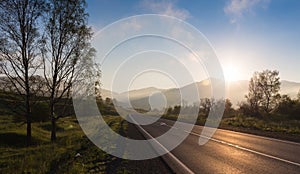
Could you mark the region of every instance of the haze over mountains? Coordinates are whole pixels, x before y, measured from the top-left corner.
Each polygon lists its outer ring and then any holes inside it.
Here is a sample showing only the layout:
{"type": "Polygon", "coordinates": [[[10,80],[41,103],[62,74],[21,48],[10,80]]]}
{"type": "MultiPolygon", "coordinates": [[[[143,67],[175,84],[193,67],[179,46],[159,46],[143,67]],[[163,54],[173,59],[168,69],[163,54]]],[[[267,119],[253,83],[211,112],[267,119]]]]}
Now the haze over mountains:
{"type": "MultiPolygon", "coordinates": [[[[105,89],[101,89],[101,94],[103,99],[107,98],[107,97],[116,99],[119,105],[123,106],[128,96],[132,106],[139,108],[148,109],[150,108],[150,102],[153,108],[160,109],[164,107],[172,106],[180,104],[181,100],[180,93],[185,93],[189,99],[189,102],[184,100],[184,104],[191,105],[198,100],[196,95],[192,92],[191,92],[193,88],[197,87],[200,98],[211,98],[211,89],[210,80],[207,79],[202,81],[187,85],[180,88],[161,89],[153,87],[144,88],[121,93],[113,92],[109,90],[105,89]]],[[[241,80],[237,81],[232,81],[227,84],[226,89],[226,98],[230,99],[235,108],[239,102],[245,101],[245,95],[247,94],[249,81],[247,80],[241,80]]],[[[300,83],[285,80],[281,80],[281,85],[280,94],[288,94],[292,99],[296,97],[300,89],[300,83]]],[[[4,88],[4,82],[8,80],[4,77],[0,77],[0,87],[4,88]]]]}
{"type": "MultiPolygon", "coordinates": [[[[180,92],[186,93],[188,94],[195,85],[198,89],[199,97],[202,98],[211,98],[211,89],[210,80],[207,79],[202,81],[187,85],[180,88],[160,89],[153,87],[145,88],[141,89],[133,90],[126,92],[119,93],[113,92],[113,96],[110,90],[102,89],[101,93],[102,98],[110,97],[111,98],[115,98],[118,102],[118,104],[122,105],[122,102],[126,101],[128,95],[131,103],[134,107],[147,109],[150,107],[149,102],[154,105],[157,104],[156,109],[162,109],[162,106],[173,106],[180,103],[180,92]],[[164,98],[166,102],[162,101],[164,98]]],[[[239,102],[245,101],[245,95],[247,94],[249,81],[245,80],[241,80],[237,81],[233,81],[228,83],[226,87],[226,98],[230,99],[235,108],[239,102]]],[[[280,94],[287,94],[292,98],[296,98],[297,94],[300,89],[300,83],[283,80],[282,79],[281,84],[280,94]]],[[[196,94],[191,93],[189,97],[190,101],[185,103],[190,105],[197,101],[196,94]]]]}

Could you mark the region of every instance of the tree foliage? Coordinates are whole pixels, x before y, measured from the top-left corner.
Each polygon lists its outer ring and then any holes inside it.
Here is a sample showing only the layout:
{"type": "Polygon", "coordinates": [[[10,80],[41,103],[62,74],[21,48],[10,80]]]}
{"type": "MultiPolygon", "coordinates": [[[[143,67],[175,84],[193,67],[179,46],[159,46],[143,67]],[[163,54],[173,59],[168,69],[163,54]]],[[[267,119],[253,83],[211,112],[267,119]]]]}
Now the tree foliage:
{"type": "Polygon", "coordinates": [[[213,104],[214,100],[212,99],[207,98],[203,98],[201,99],[200,100],[200,112],[201,112],[207,117],[211,108],[211,107],[213,104]]]}
{"type": "Polygon", "coordinates": [[[265,70],[259,74],[260,80],[258,84],[259,88],[260,90],[261,88],[262,94],[261,105],[263,109],[266,113],[270,113],[273,109],[275,109],[277,105],[280,98],[279,92],[280,88],[280,84],[279,71],[275,71],[265,70]]]}
{"type": "Polygon", "coordinates": [[[234,109],[232,108],[232,104],[230,100],[231,99],[226,99],[225,101],[225,105],[224,116],[231,116],[233,113],[234,109]]]}
{"type": "Polygon", "coordinates": [[[300,116],[300,101],[297,99],[292,99],[287,95],[283,95],[280,100],[278,106],[275,111],[277,115],[278,114],[281,114],[279,115],[284,116],[290,119],[300,119],[299,114],[300,116]]]}
{"type": "Polygon", "coordinates": [[[261,109],[264,113],[270,114],[269,113],[275,109],[278,103],[280,97],[279,93],[280,87],[280,83],[279,72],[275,70],[273,71],[269,70],[265,70],[261,72],[255,72],[250,80],[249,85],[249,90],[247,96],[246,94],[246,98],[253,115],[258,115],[261,109]]]}
{"type": "Polygon", "coordinates": [[[92,35],[91,30],[87,25],[87,14],[85,11],[85,0],[60,0],[62,1],[51,0],[49,3],[49,10],[46,16],[45,23],[45,31],[42,50],[44,75],[49,93],[50,118],[52,123],[51,140],[56,140],[56,121],[60,116],[55,111],[56,104],[64,97],[69,97],[70,91],[72,84],[76,78],[76,68],[80,61],[87,56],[92,55],[89,41],[92,35]]]}
{"type": "MultiPolygon", "coordinates": [[[[258,115],[259,111],[260,101],[261,103],[262,97],[262,91],[260,89],[259,85],[258,85],[260,80],[259,77],[259,73],[257,72],[255,72],[250,80],[249,84],[248,95],[246,95],[246,98],[249,105],[250,110],[252,110],[253,115],[258,115]]],[[[243,106],[244,109],[246,109],[246,106],[243,106]]]]}

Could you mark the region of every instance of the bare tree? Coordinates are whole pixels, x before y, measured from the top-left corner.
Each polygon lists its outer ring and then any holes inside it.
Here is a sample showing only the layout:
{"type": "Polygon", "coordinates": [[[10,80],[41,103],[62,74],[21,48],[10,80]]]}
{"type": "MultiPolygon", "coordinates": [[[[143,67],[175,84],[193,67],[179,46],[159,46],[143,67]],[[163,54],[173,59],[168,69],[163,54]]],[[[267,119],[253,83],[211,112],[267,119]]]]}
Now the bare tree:
{"type": "Polygon", "coordinates": [[[33,92],[31,86],[31,82],[41,62],[37,60],[38,56],[38,46],[40,37],[37,22],[44,12],[45,4],[43,0],[5,0],[0,2],[0,57],[1,63],[0,65],[1,73],[5,74],[8,78],[14,89],[24,100],[24,114],[26,118],[27,126],[27,140],[26,138],[27,145],[31,145],[31,110],[30,103],[33,92]]]}
{"type": "Polygon", "coordinates": [[[52,125],[51,138],[53,142],[56,138],[56,122],[61,116],[56,111],[56,105],[63,98],[68,98],[69,96],[72,83],[76,78],[76,67],[81,60],[86,56],[90,54],[90,46],[89,42],[92,35],[91,30],[87,25],[87,14],[85,11],[85,6],[86,4],[84,0],[60,0],[62,1],[51,0],[49,3],[49,11],[45,23],[44,47],[42,51],[44,63],[44,77],[50,94],[49,95],[50,116],[52,125]]]}

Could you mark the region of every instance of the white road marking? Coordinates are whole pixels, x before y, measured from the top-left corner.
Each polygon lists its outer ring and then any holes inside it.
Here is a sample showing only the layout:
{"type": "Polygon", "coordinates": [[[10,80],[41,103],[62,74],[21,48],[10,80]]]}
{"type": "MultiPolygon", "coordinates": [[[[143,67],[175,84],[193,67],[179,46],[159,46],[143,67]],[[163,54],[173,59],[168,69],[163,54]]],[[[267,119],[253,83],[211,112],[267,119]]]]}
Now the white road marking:
{"type": "MultiPolygon", "coordinates": [[[[241,146],[226,142],[226,141],[219,140],[214,138],[210,138],[203,135],[198,134],[198,133],[186,131],[187,130],[182,130],[185,132],[195,136],[206,138],[216,142],[230,146],[235,148],[249,152],[263,156],[273,159],[277,160],[291,164],[295,165],[300,167],[300,163],[295,162],[291,161],[285,159],[270,155],[260,152],[253,150],[248,148],[242,147],[241,146]]],[[[174,126],[170,126],[166,124],[165,126],[166,126],[174,128],[174,126]]]]}
{"type": "MultiPolygon", "coordinates": [[[[164,151],[168,152],[167,154],[182,168],[184,169],[185,173],[194,174],[194,172],[190,169],[176,157],[167,149],[158,141],[153,137],[144,129],[129,115],[130,118],[132,119],[136,126],[150,138],[154,140],[164,151]]],[[[167,126],[167,124],[163,125],[166,126],[167,126]]],[[[175,170],[174,172],[176,172],[175,170]]]]}
{"type": "Polygon", "coordinates": [[[300,143],[290,141],[277,139],[275,138],[265,137],[257,135],[247,134],[249,133],[243,133],[235,131],[228,130],[222,129],[218,129],[218,131],[227,132],[233,132],[237,134],[251,137],[264,139],[272,141],[276,141],[280,142],[285,143],[296,145],[300,145],[300,143]]]}
{"type": "MultiPolygon", "coordinates": [[[[280,142],[285,143],[296,145],[299,145],[300,147],[300,143],[290,141],[277,139],[275,138],[266,137],[257,135],[253,135],[248,133],[244,133],[231,130],[221,129],[218,128],[218,131],[227,132],[232,133],[230,132],[234,132],[236,134],[247,136],[257,138],[265,139],[267,140],[280,142]]],[[[195,125],[193,125],[201,128],[203,128],[203,126],[195,125]]],[[[173,120],[169,120],[163,119],[161,120],[171,121],[173,120]]]]}

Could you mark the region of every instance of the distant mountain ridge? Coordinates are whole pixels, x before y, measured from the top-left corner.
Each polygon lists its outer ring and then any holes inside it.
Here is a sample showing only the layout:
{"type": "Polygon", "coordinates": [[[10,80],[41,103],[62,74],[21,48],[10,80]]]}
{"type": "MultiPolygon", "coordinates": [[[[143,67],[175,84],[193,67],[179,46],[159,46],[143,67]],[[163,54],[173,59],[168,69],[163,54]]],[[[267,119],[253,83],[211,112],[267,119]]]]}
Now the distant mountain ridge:
{"type": "MultiPolygon", "coordinates": [[[[211,90],[210,81],[212,79],[208,79],[197,82],[184,86],[180,88],[161,89],[153,87],[132,90],[127,92],[118,93],[114,92],[114,97],[112,97],[111,92],[105,89],[102,90],[102,97],[104,98],[108,97],[116,99],[121,102],[126,101],[128,95],[132,105],[139,108],[149,108],[149,97],[151,94],[160,93],[164,95],[167,101],[167,106],[173,106],[180,103],[180,91],[184,91],[186,93],[195,85],[197,86],[200,99],[201,98],[210,98],[211,94],[211,90]]],[[[238,103],[245,101],[245,95],[247,94],[249,81],[245,80],[239,80],[237,81],[233,81],[226,84],[226,98],[230,99],[234,106],[237,106],[238,103]]],[[[300,89],[300,83],[285,80],[281,80],[281,85],[280,94],[287,94],[292,98],[296,98],[297,94],[300,89]]],[[[197,101],[196,96],[192,96],[195,94],[190,94],[189,98],[193,101],[197,101]]],[[[191,102],[186,104],[192,104],[191,102]]],[[[161,109],[160,107],[156,109],[161,109]]]]}
{"type": "MultiPolygon", "coordinates": [[[[153,103],[161,103],[161,96],[156,95],[160,93],[164,95],[166,99],[167,106],[173,106],[180,103],[180,90],[190,95],[188,97],[193,101],[197,101],[197,97],[193,93],[189,93],[193,87],[197,86],[200,99],[201,98],[210,98],[211,92],[210,81],[214,80],[214,83],[218,83],[216,79],[207,79],[199,82],[192,83],[187,85],[180,88],[161,89],[153,87],[149,87],[140,89],[131,90],[127,92],[118,93],[116,92],[112,92],[106,89],[101,89],[101,94],[103,99],[108,97],[117,99],[118,102],[123,103],[127,100],[128,95],[131,102],[131,104],[139,108],[149,108],[149,96],[153,95],[156,96],[151,98],[153,103]]],[[[247,80],[239,80],[237,81],[233,81],[226,84],[226,98],[230,99],[235,107],[240,102],[245,101],[245,95],[247,94],[249,81],[247,80]]],[[[280,94],[287,94],[292,98],[296,98],[298,93],[300,89],[300,82],[296,82],[284,80],[282,80],[281,85],[280,94]]],[[[8,80],[5,76],[0,76],[0,86],[4,87],[4,85],[8,80]]],[[[186,104],[192,104],[191,102],[186,104]]]]}

